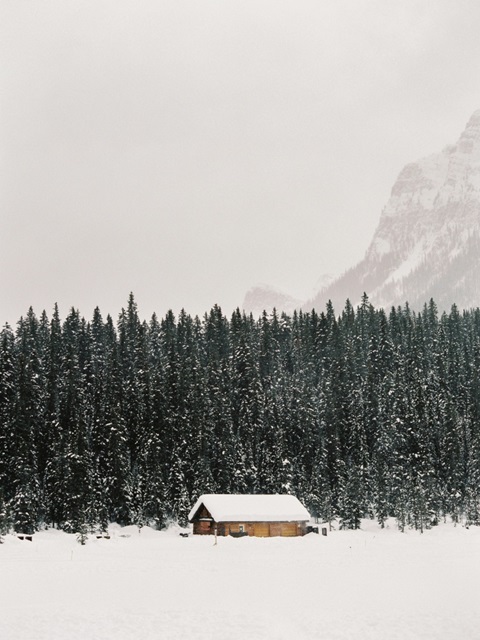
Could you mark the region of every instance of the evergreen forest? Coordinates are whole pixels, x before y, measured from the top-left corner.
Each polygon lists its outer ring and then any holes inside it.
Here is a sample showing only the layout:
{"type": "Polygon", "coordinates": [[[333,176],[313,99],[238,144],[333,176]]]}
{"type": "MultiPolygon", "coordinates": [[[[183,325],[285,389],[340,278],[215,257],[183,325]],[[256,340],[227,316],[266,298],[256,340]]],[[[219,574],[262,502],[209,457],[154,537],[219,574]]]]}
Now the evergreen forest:
{"type": "Polygon", "coordinates": [[[51,318],[30,309],[13,330],[7,323],[0,334],[0,529],[29,533],[47,525],[78,533],[105,530],[109,522],[163,527],[173,520],[184,526],[190,508],[201,493],[292,493],[300,498],[312,515],[325,522],[337,518],[343,528],[358,528],[363,517],[375,518],[382,525],[392,516],[401,530],[412,527],[423,530],[446,518],[469,525],[480,525],[480,310],[439,312],[432,300],[418,313],[409,308],[375,309],[365,295],[356,309],[348,301],[338,315],[329,302],[322,313],[265,314],[258,319],[237,310],[227,318],[217,305],[201,318],[183,312],[142,321],[132,294],[116,323],[97,308],[89,322],[73,308],[62,321],[56,307],[51,318]]]}

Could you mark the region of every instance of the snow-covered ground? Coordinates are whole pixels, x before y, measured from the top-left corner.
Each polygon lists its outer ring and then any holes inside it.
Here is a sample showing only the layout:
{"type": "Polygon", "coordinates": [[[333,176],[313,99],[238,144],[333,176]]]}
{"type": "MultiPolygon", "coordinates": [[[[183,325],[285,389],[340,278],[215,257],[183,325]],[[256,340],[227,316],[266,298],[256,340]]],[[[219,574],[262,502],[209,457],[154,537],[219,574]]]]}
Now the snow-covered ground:
{"type": "Polygon", "coordinates": [[[210,639],[220,633],[229,640],[315,638],[326,640],[360,639],[365,640],[480,639],[480,529],[444,524],[422,534],[412,531],[401,534],[394,526],[382,531],[373,523],[365,522],[362,531],[331,531],[327,537],[311,534],[303,538],[243,539],[220,538],[215,547],[213,537],[180,537],[175,529],[160,533],[149,529],[111,527],[111,540],[90,538],[85,546],[79,546],[74,536],[53,530],[37,533],[31,543],[8,535],[0,549],[0,640],[151,640],[210,639]]]}

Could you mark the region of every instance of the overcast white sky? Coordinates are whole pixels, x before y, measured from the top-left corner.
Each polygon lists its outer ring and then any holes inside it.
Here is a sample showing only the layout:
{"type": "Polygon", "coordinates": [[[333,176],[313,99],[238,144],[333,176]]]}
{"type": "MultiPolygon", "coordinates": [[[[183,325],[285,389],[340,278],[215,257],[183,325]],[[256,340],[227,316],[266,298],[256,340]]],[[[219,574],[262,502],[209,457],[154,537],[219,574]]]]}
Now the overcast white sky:
{"type": "Polygon", "coordinates": [[[246,290],[258,282],[270,283],[300,298],[309,297],[321,273],[340,273],[363,256],[394,181],[403,165],[455,142],[472,112],[480,107],[480,3],[476,0],[97,0],[0,0],[0,149],[1,157],[0,322],[14,323],[30,307],[50,313],[56,300],[64,317],[73,304],[89,319],[95,306],[115,317],[133,290],[143,318],[181,308],[201,314],[217,302],[227,314],[242,303],[246,290]]]}

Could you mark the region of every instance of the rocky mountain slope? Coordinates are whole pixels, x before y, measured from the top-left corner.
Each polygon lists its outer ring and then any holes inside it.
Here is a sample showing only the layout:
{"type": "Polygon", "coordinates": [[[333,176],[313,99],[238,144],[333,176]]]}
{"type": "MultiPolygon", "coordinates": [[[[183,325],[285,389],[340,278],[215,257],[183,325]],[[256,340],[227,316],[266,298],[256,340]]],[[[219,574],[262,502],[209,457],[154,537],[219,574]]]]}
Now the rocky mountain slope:
{"type": "Polygon", "coordinates": [[[448,309],[454,301],[460,308],[480,306],[480,109],[472,115],[456,145],[446,147],[443,151],[407,165],[401,172],[392,190],[390,199],[383,211],[372,241],[363,260],[321,291],[302,307],[308,310],[312,307],[322,311],[330,298],[338,312],[348,297],[355,305],[365,290],[374,306],[388,308],[393,305],[403,305],[407,300],[412,308],[419,309],[433,296],[440,309],[448,309]]]}

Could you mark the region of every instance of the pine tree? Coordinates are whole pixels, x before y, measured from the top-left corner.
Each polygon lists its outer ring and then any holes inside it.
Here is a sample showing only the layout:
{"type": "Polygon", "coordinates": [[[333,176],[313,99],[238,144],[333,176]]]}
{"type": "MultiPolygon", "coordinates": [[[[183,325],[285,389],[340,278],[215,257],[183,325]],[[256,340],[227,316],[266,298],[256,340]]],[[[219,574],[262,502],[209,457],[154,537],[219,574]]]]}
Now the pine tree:
{"type": "Polygon", "coordinates": [[[92,459],[88,429],[88,410],[85,393],[85,348],[87,339],[85,322],[81,320],[78,311],[73,308],[64,323],[62,340],[63,346],[60,369],[59,398],[59,428],[61,435],[55,458],[52,462],[49,477],[49,488],[52,499],[52,513],[55,522],[68,532],[78,532],[87,522],[88,505],[92,503],[92,459]]]}
{"type": "Polygon", "coordinates": [[[15,493],[9,504],[9,509],[12,518],[14,531],[20,533],[32,535],[36,530],[39,522],[39,489],[37,479],[31,468],[25,465],[18,474],[15,486],[15,493]]]}
{"type": "Polygon", "coordinates": [[[107,494],[107,507],[110,520],[125,525],[131,523],[132,485],[131,456],[129,446],[129,438],[126,424],[122,409],[122,372],[116,333],[111,316],[107,316],[104,329],[105,359],[105,372],[104,409],[105,429],[108,440],[106,444],[106,454],[104,475],[105,487],[107,494]]]}
{"type": "Polygon", "coordinates": [[[32,534],[37,527],[40,517],[40,484],[38,476],[38,445],[44,411],[42,382],[43,378],[41,364],[38,354],[38,322],[31,307],[26,317],[21,319],[18,324],[16,339],[17,382],[13,428],[12,432],[13,454],[11,461],[13,472],[13,494],[9,503],[15,531],[32,534]]]}
{"type": "Polygon", "coordinates": [[[3,491],[0,487],[0,544],[4,543],[3,542],[3,536],[8,532],[9,526],[6,506],[3,491]]]}
{"type": "Polygon", "coordinates": [[[17,382],[17,371],[15,366],[14,335],[8,323],[0,333],[0,489],[4,499],[8,500],[13,496],[14,488],[14,478],[12,472],[15,462],[15,441],[14,443],[17,382]]]}
{"type": "Polygon", "coordinates": [[[121,312],[118,323],[119,358],[121,363],[122,383],[122,413],[128,434],[132,468],[136,465],[137,460],[139,439],[141,430],[145,422],[147,384],[146,383],[147,370],[145,339],[146,327],[142,326],[138,314],[137,306],[132,292],[129,297],[127,308],[121,312]]]}
{"type": "MultiPolygon", "coordinates": [[[[233,485],[236,451],[236,438],[234,434],[232,411],[232,384],[231,353],[228,322],[222,314],[220,307],[214,306],[204,320],[203,338],[205,401],[205,432],[210,434],[209,451],[209,468],[213,481],[213,486],[221,493],[228,493],[233,491],[233,485]]],[[[198,497],[197,492],[200,488],[196,486],[193,498],[198,497]]]]}
{"type": "Polygon", "coordinates": [[[183,466],[181,461],[182,459],[181,450],[174,453],[172,463],[169,472],[168,484],[169,490],[169,517],[183,527],[187,525],[188,521],[187,517],[190,509],[191,503],[187,490],[183,466]]]}
{"type": "Polygon", "coordinates": [[[45,517],[47,522],[59,522],[60,514],[60,497],[55,490],[55,471],[58,453],[60,449],[61,437],[60,414],[60,399],[62,382],[61,377],[61,370],[63,354],[63,344],[61,324],[58,307],[55,305],[49,329],[47,349],[49,354],[45,359],[45,371],[46,379],[45,402],[44,437],[43,447],[46,453],[42,481],[43,488],[45,517]]]}
{"type": "Polygon", "coordinates": [[[233,359],[232,382],[232,408],[233,426],[236,437],[242,447],[238,449],[235,473],[235,482],[237,492],[258,493],[259,489],[257,474],[261,447],[260,440],[263,429],[263,411],[264,401],[258,365],[257,351],[258,346],[255,342],[255,333],[252,318],[248,318],[237,309],[233,314],[231,322],[233,359]]]}

